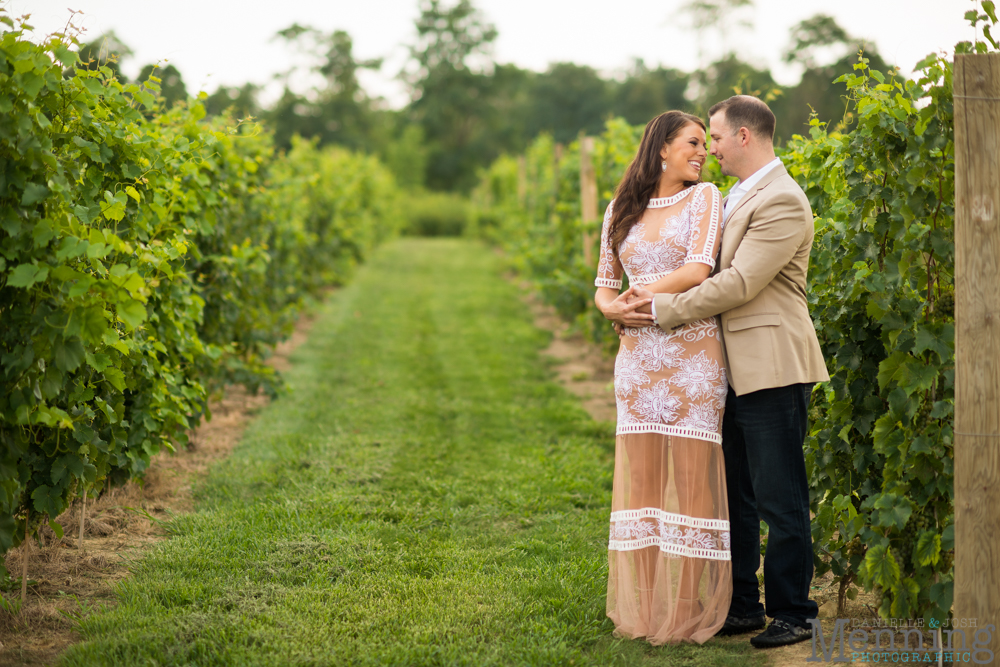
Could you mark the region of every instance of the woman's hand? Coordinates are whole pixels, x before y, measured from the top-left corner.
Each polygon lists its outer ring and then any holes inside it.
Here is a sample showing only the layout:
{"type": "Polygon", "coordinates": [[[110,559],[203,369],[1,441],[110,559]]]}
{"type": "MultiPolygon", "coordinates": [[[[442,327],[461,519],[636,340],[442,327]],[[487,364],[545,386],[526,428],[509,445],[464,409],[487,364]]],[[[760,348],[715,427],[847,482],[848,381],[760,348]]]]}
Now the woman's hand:
{"type": "MultiPolygon", "coordinates": [[[[651,304],[654,297],[654,292],[650,291],[647,286],[641,285],[636,285],[632,291],[632,295],[629,299],[630,303],[636,300],[644,300],[651,304]]],[[[637,312],[644,313],[651,313],[652,311],[651,305],[643,305],[637,308],[637,312]]]]}
{"type": "Polygon", "coordinates": [[[638,309],[651,303],[651,298],[642,298],[636,299],[634,293],[635,288],[631,286],[623,292],[612,299],[602,298],[603,295],[599,292],[595,300],[603,315],[613,323],[616,331],[621,335],[623,326],[636,328],[654,325],[653,316],[649,313],[638,312],[638,309]]]}

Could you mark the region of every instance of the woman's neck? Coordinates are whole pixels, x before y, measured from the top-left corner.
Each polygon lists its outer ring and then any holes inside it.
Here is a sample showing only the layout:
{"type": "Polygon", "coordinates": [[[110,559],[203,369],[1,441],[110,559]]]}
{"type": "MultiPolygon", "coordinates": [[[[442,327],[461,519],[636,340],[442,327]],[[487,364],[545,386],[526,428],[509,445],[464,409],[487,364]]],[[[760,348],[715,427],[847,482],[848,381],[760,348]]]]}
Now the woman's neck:
{"type": "Polygon", "coordinates": [[[685,189],[684,182],[671,179],[662,178],[658,184],[654,198],[666,198],[677,194],[685,189]]]}

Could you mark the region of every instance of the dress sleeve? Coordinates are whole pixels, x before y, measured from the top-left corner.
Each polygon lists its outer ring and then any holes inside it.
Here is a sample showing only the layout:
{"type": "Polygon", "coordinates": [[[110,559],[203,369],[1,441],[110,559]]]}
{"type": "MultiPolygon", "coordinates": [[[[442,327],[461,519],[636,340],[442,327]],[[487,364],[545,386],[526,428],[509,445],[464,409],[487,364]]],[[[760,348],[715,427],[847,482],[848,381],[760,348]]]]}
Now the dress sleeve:
{"type": "Polygon", "coordinates": [[[715,184],[708,183],[700,186],[693,195],[693,201],[692,224],[685,263],[694,262],[704,263],[714,269],[721,239],[721,227],[722,215],[721,196],[715,184]]]}
{"type": "Polygon", "coordinates": [[[612,251],[608,239],[613,204],[613,200],[607,207],[604,217],[601,236],[600,257],[595,286],[620,290],[622,286],[623,267],[612,251]]]}

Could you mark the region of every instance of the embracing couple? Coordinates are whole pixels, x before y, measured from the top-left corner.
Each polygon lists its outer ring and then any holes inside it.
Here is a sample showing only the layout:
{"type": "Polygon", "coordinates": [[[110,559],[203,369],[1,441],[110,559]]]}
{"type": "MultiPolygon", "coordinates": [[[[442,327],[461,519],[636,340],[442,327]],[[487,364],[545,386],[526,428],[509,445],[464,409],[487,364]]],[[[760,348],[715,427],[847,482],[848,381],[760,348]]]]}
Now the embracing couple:
{"type": "Polygon", "coordinates": [[[807,305],[806,277],[813,236],[813,218],[807,198],[773,153],[774,114],[762,100],[740,94],[710,108],[711,151],[723,173],[740,179],[724,199],[714,185],[699,180],[708,154],[704,121],[676,110],[662,114],[647,124],[641,144],[604,216],[595,302],[622,338],[614,372],[618,415],[609,548],[608,612],[619,636],[648,639],[652,644],[683,641],[702,643],[715,635],[754,633],[750,643],[761,648],[790,644],[810,638],[808,619],[817,617],[817,604],[809,598],[813,564],[808,491],[803,449],[812,384],[829,380],[807,305]],[[764,566],[764,606],[759,598],[760,520],[769,526],[764,566]],[[621,293],[623,272],[631,287],[621,293]]]}

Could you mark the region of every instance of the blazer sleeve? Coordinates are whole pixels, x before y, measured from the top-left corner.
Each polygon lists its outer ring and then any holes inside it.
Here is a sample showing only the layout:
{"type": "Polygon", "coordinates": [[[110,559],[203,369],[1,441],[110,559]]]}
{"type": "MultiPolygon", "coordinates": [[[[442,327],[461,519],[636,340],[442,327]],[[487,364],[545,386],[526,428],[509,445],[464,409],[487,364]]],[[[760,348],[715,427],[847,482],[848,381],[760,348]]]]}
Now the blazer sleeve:
{"type": "Polygon", "coordinates": [[[787,265],[801,245],[806,233],[805,222],[812,219],[811,212],[804,210],[802,201],[793,195],[769,197],[757,208],[737,249],[730,267],[715,274],[699,285],[681,294],[656,294],[654,298],[658,325],[665,330],[675,329],[685,324],[720,314],[749,302],[787,265]]]}

